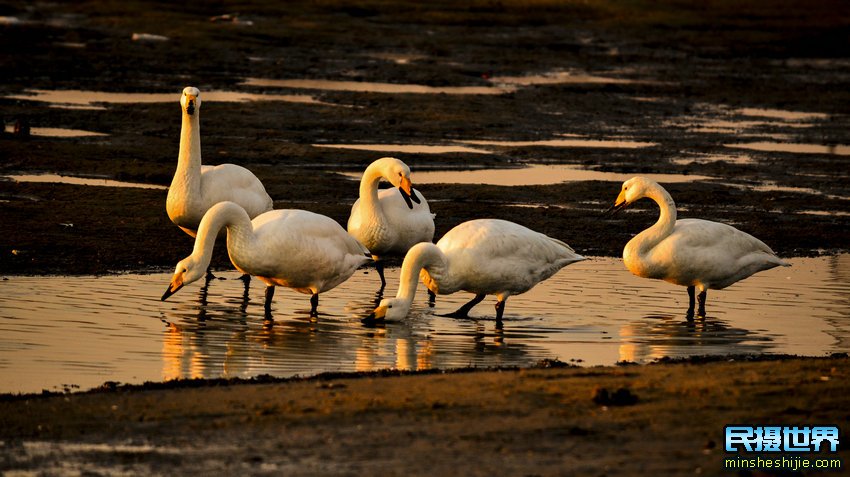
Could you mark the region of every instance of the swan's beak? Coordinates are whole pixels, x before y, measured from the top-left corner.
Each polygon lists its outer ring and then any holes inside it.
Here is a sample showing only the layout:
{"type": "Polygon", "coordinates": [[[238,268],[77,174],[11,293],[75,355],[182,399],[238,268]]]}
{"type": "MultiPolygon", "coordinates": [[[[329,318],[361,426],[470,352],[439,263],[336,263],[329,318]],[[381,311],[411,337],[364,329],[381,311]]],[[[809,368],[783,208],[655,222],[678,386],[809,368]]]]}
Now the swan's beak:
{"type": "Polygon", "coordinates": [[[196,96],[192,95],[187,95],[187,105],[186,110],[187,114],[192,115],[194,114],[195,110],[195,106],[196,96]]]}
{"type": "Polygon", "coordinates": [[[164,301],[183,287],[184,283],[183,283],[182,274],[181,276],[175,277],[170,284],[168,288],[161,298],[161,301],[164,301]]]}
{"type": "Polygon", "coordinates": [[[403,176],[399,188],[405,201],[410,209],[414,208],[412,201],[418,204],[422,202],[415,193],[412,188],[412,184],[410,179],[403,176]]]}
{"type": "Polygon", "coordinates": [[[373,316],[375,320],[382,320],[385,318],[387,311],[387,307],[385,306],[379,306],[373,311],[373,316]]]}
{"type": "Polygon", "coordinates": [[[625,198],[624,191],[621,191],[614,205],[613,205],[604,212],[604,215],[614,215],[619,211],[629,206],[630,204],[625,198]]]}

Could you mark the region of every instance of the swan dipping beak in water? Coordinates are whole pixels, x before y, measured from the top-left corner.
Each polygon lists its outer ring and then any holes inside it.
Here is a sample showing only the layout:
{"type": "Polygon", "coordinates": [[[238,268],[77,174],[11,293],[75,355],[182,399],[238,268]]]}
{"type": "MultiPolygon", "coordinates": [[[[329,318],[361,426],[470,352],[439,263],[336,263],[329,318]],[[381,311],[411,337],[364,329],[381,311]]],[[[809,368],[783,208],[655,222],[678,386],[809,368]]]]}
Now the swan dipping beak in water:
{"type": "Polygon", "coordinates": [[[635,275],[644,278],[660,279],[678,285],[687,287],[689,298],[688,318],[694,317],[695,291],[699,289],[697,316],[705,317],[706,289],[723,289],[758,272],[781,266],[791,266],[778,257],[771,248],[755,237],[726,224],[700,219],[677,219],[676,206],[671,196],[662,186],[647,178],[638,176],[625,181],[613,206],[606,211],[614,214],[642,198],[648,198],[656,202],[660,209],[659,219],[655,224],[637,235],[628,242],[623,251],[623,260],[627,269],[635,275]]]}

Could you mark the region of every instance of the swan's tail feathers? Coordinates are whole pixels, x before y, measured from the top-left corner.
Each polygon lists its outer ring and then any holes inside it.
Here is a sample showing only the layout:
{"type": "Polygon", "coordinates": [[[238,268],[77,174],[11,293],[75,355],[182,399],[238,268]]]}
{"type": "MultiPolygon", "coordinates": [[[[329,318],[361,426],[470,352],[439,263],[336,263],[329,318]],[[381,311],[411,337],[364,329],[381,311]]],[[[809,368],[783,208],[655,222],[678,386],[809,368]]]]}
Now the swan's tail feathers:
{"type": "Polygon", "coordinates": [[[435,213],[431,213],[430,216],[431,214],[431,218],[432,220],[435,219],[437,214],[435,213]]]}
{"type": "Polygon", "coordinates": [[[785,261],[780,259],[780,263],[779,264],[784,267],[788,267],[792,266],[791,263],[789,263],[785,261]]]}

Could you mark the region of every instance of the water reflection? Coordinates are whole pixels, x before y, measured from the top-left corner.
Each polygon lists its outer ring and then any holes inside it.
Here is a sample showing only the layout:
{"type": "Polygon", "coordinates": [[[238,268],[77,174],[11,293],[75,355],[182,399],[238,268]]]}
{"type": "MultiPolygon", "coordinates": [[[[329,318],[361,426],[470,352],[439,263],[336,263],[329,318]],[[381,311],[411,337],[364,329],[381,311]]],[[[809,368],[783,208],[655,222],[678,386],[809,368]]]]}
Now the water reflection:
{"type": "MultiPolygon", "coordinates": [[[[76,138],[83,137],[103,137],[108,136],[108,134],[90,131],[74,129],[60,128],[36,127],[30,127],[30,135],[40,137],[76,138]]],[[[15,133],[15,126],[7,124],[4,129],[5,132],[11,134],[15,133]]]]}
{"type": "Polygon", "coordinates": [[[673,315],[647,315],[640,320],[624,324],[619,330],[622,343],[619,348],[619,361],[638,362],[646,362],[666,357],[686,356],[692,354],[704,354],[711,355],[724,354],[724,350],[732,346],[736,348],[738,353],[762,353],[770,347],[771,337],[761,336],[748,330],[732,326],[725,321],[710,317],[702,319],[689,319],[685,316],[673,315]],[[689,352],[688,348],[698,348],[700,352],[694,353],[689,352]]]}
{"type": "MultiPolygon", "coordinates": [[[[272,321],[265,320],[262,286],[246,290],[236,271],[216,272],[227,279],[213,282],[208,288],[192,284],[168,302],[158,300],[170,273],[93,277],[11,277],[0,282],[0,392],[60,389],[67,383],[90,389],[106,381],[139,382],[178,378],[309,375],[329,371],[450,368],[466,366],[528,366],[542,359],[581,360],[585,365],[610,364],[623,360],[645,362],[659,357],[757,352],[814,355],[850,350],[850,301],[844,289],[850,274],[850,254],[831,257],[792,259],[792,267],[766,271],[714,294],[709,316],[704,320],[686,321],[687,295],[683,288],[630,275],[619,259],[597,258],[568,267],[527,293],[512,298],[501,327],[496,324],[492,298],[473,309],[469,320],[440,317],[458,308],[472,296],[463,292],[440,297],[431,305],[425,292],[418,293],[408,319],[369,327],[360,320],[373,310],[381,295],[376,293],[374,270],[359,272],[346,282],[322,296],[321,315],[312,319],[304,295],[282,288],[277,291],[272,321]]],[[[395,294],[399,269],[388,268],[386,294],[395,294]]]]}
{"type": "Polygon", "coordinates": [[[767,152],[783,152],[801,154],[819,154],[838,155],[845,156],[850,155],[850,145],[828,145],[774,142],[760,141],[762,142],[740,143],[736,143],[724,144],[725,147],[732,148],[737,148],[767,152]]]}

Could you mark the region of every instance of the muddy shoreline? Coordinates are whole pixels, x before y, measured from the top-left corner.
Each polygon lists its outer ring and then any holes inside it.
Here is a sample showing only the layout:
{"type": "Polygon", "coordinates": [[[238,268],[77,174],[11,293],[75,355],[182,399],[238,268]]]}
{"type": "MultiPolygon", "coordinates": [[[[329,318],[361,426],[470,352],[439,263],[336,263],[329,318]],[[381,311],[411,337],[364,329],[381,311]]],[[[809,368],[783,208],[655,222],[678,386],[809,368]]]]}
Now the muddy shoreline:
{"type": "MultiPolygon", "coordinates": [[[[389,475],[550,475],[724,474],[723,426],[732,422],[777,423],[788,425],[839,424],[848,422],[847,356],[815,359],[783,358],[752,361],[743,357],[638,366],[578,368],[567,367],[391,376],[330,377],[244,385],[178,385],[169,389],[110,389],[92,393],[0,399],[0,469],[22,471],[57,469],[97,473],[108,469],[133,474],[220,472],[259,475],[346,475],[383,473],[389,475]],[[631,399],[605,401],[599,396],[619,390],[631,399]]],[[[836,453],[816,456],[847,459],[850,455],[844,442],[836,453]]]]}

